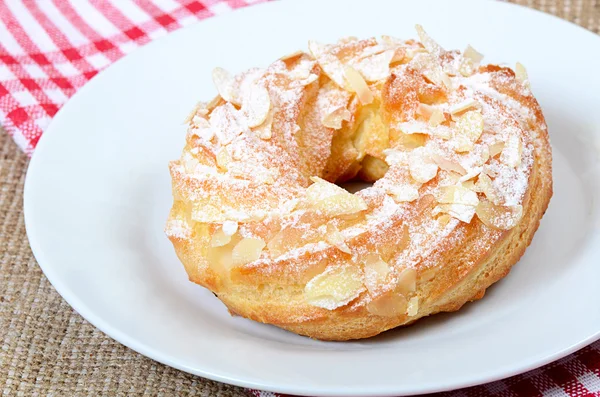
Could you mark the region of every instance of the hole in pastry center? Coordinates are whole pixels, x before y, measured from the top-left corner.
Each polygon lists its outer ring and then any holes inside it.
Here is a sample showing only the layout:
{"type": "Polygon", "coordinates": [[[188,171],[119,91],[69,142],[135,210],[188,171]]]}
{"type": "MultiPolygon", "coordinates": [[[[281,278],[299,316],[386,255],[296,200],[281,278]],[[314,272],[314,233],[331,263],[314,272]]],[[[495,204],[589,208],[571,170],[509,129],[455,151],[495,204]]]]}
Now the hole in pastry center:
{"type": "Polygon", "coordinates": [[[345,182],[337,184],[341,187],[353,194],[359,191],[367,188],[372,186],[374,184],[371,182],[366,182],[358,180],[354,180],[345,182]]]}

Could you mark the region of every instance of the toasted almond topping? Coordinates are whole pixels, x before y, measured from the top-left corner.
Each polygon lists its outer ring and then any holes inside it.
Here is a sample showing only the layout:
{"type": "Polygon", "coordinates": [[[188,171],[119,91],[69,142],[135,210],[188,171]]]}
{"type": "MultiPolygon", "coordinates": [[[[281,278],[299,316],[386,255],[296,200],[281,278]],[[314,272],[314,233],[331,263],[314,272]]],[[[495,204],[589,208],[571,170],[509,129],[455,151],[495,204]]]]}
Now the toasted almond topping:
{"type": "Polygon", "coordinates": [[[470,223],[472,219],[475,214],[475,207],[471,205],[459,204],[440,204],[433,209],[432,215],[436,215],[439,213],[444,213],[448,214],[454,218],[466,223],[470,223]]]}
{"type": "Polygon", "coordinates": [[[490,157],[494,157],[500,153],[501,153],[504,148],[505,145],[504,142],[498,142],[491,145],[489,145],[489,153],[490,157]]]}
{"type": "Polygon", "coordinates": [[[446,120],[442,111],[438,109],[434,109],[429,120],[429,124],[431,127],[435,127],[439,125],[446,120]]]}
{"type": "Polygon", "coordinates": [[[365,280],[365,284],[367,288],[370,292],[374,292],[383,282],[387,276],[390,272],[390,268],[386,262],[382,260],[378,254],[370,253],[365,258],[364,266],[365,280]]]}
{"type": "Polygon", "coordinates": [[[285,61],[294,58],[298,57],[304,54],[304,52],[300,50],[299,50],[283,56],[278,60],[285,61]]]}
{"type": "Polygon", "coordinates": [[[520,165],[521,163],[522,145],[521,140],[518,134],[511,134],[506,142],[501,154],[500,159],[501,162],[509,166],[514,168],[520,165]]]}
{"type": "Polygon", "coordinates": [[[381,53],[372,55],[361,59],[358,61],[352,63],[352,66],[368,81],[372,82],[382,80],[388,78],[390,75],[390,68],[389,66],[395,56],[396,50],[388,50],[381,53]]]}
{"type": "Polygon", "coordinates": [[[272,138],[272,130],[274,114],[274,109],[271,107],[264,122],[253,130],[257,133],[260,138],[264,140],[268,140],[272,138]]]}
{"type": "Polygon", "coordinates": [[[526,69],[521,63],[517,62],[516,64],[515,71],[516,76],[517,80],[518,80],[523,83],[528,82],[528,75],[526,69]]]}
{"type": "Polygon", "coordinates": [[[494,189],[493,183],[490,177],[486,173],[481,173],[478,177],[478,179],[474,186],[474,191],[480,192],[484,194],[488,199],[494,203],[498,203],[499,198],[495,188],[494,189]]]}
{"type": "Polygon", "coordinates": [[[238,228],[238,222],[229,220],[223,223],[222,228],[223,232],[227,235],[232,236],[237,232],[238,228]]]}
{"type": "Polygon", "coordinates": [[[391,291],[377,297],[368,303],[366,307],[369,313],[379,316],[386,317],[394,317],[404,315],[407,309],[407,300],[403,295],[391,291]]]}
{"type": "Polygon", "coordinates": [[[439,203],[448,204],[460,204],[465,205],[476,206],[479,202],[478,196],[475,192],[460,185],[454,185],[450,186],[445,186],[440,188],[436,195],[436,199],[439,203]]]}
{"type": "Polygon", "coordinates": [[[447,214],[441,214],[437,219],[441,226],[444,227],[450,222],[451,218],[451,216],[447,214]]]}
{"type": "Polygon", "coordinates": [[[417,274],[416,270],[412,268],[405,268],[398,276],[396,287],[396,291],[402,294],[402,295],[407,296],[416,290],[416,286],[417,274]]]}
{"type": "Polygon", "coordinates": [[[472,109],[478,109],[480,106],[479,102],[478,102],[474,99],[467,99],[459,103],[453,105],[449,108],[449,112],[454,116],[459,114],[467,110],[472,109]]]}
{"type": "Polygon", "coordinates": [[[412,185],[396,185],[389,188],[388,192],[394,196],[395,201],[400,202],[411,202],[419,198],[419,193],[417,187],[412,185]]]}
{"type": "Polygon", "coordinates": [[[509,206],[504,206],[496,205],[490,201],[483,200],[477,205],[476,212],[478,217],[486,226],[502,230],[508,230],[516,226],[522,217],[523,209],[521,205],[509,206]]]}
{"type": "Polygon", "coordinates": [[[464,51],[463,56],[471,61],[474,65],[478,65],[483,59],[484,55],[475,50],[474,48],[469,45],[468,45],[464,51]]]}
{"type": "Polygon", "coordinates": [[[211,241],[211,247],[219,247],[227,245],[231,240],[231,235],[226,234],[220,227],[212,236],[211,241]]]}
{"type": "Polygon", "coordinates": [[[234,103],[239,104],[236,97],[234,87],[234,79],[232,75],[223,68],[218,67],[213,70],[212,74],[213,82],[219,93],[219,94],[225,101],[234,103]]]}
{"type": "Polygon", "coordinates": [[[350,66],[346,66],[344,70],[344,75],[353,92],[355,92],[361,104],[366,105],[370,104],[374,98],[372,93],[367,84],[361,75],[355,69],[350,66]]]}
{"type": "Polygon", "coordinates": [[[327,46],[326,46],[315,41],[309,41],[309,50],[314,58],[315,58],[325,74],[341,88],[345,89],[349,88],[344,77],[344,66],[337,57],[329,52],[327,46]]]}
{"type": "Polygon", "coordinates": [[[322,124],[326,127],[336,129],[341,129],[343,121],[351,120],[352,115],[349,110],[344,107],[338,107],[338,108],[329,113],[324,116],[322,120],[322,124]]]}
{"type": "Polygon", "coordinates": [[[327,242],[335,246],[340,250],[345,253],[352,254],[352,252],[346,243],[343,235],[334,224],[329,223],[327,225],[325,238],[327,242]]]}
{"type": "Polygon", "coordinates": [[[318,211],[320,211],[330,216],[338,216],[352,214],[365,210],[368,208],[364,200],[360,197],[350,193],[344,189],[336,185],[317,177],[311,177],[314,183],[306,189],[306,200],[310,207],[318,211]]]}
{"type": "Polygon", "coordinates": [[[437,176],[438,166],[423,147],[418,147],[411,152],[409,156],[409,170],[412,177],[419,183],[425,183],[437,176]]]}
{"type": "Polygon", "coordinates": [[[422,26],[417,24],[415,28],[418,34],[420,40],[423,45],[429,53],[437,57],[438,57],[446,51],[426,33],[422,26]]]}
{"type": "Polygon", "coordinates": [[[232,161],[231,157],[227,149],[227,147],[222,147],[217,154],[216,157],[217,164],[221,170],[226,171],[227,171],[229,163],[232,161]]]}
{"type": "Polygon", "coordinates": [[[360,269],[352,265],[347,266],[331,266],[308,282],[305,287],[304,296],[308,303],[311,305],[329,310],[344,306],[359,296],[365,289],[362,283],[360,269]]]}
{"type": "Polygon", "coordinates": [[[456,172],[462,175],[468,174],[467,172],[458,162],[450,161],[439,155],[434,153],[431,157],[439,167],[444,170],[449,171],[456,172]]]}
{"type": "Polygon", "coordinates": [[[263,85],[253,84],[243,93],[241,111],[245,118],[248,127],[256,127],[262,124],[267,118],[270,109],[271,103],[268,91],[263,85]]]}
{"type": "Polygon", "coordinates": [[[484,128],[484,120],[482,115],[477,111],[468,111],[456,121],[456,130],[455,139],[456,141],[455,152],[467,152],[472,150],[476,141],[478,140],[482,133],[484,128]]]}
{"type": "Polygon", "coordinates": [[[232,251],[232,266],[240,266],[252,262],[256,260],[260,257],[262,251],[266,245],[262,239],[258,238],[244,238],[236,244],[232,251]]]}
{"type": "Polygon", "coordinates": [[[467,46],[463,54],[463,56],[460,62],[459,69],[460,74],[466,77],[470,76],[476,71],[477,67],[482,59],[483,55],[474,50],[471,46],[467,46]]]}
{"type": "Polygon", "coordinates": [[[415,296],[410,299],[408,303],[407,311],[407,315],[410,317],[416,316],[417,312],[418,312],[419,302],[419,298],[415,296]]]}

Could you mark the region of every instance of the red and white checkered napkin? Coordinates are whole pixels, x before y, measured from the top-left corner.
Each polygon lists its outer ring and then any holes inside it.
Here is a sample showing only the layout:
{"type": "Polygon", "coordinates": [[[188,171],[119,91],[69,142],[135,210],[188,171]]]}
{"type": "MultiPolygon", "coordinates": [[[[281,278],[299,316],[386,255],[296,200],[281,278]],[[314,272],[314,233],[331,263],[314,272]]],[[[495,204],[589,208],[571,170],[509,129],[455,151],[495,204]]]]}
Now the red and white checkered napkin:
{"type": "MultiPolygon", "coordinates": [[[[62,105],[81,87],[101,70],[132,50],[158,37],[199,20],[259,1],[245,0],[135,0],[16,0],[0,1],[0,122],[17,143],[26,153],[31,154],[48,123],[62,105]]],[[[566,358],[542,368],[503,381],[445,394],[451,396],[600,396],[600,341],[566,358]]],[[[259,397],[277,396],[271,393],[250,390],[251,395],[259,397]]]]}

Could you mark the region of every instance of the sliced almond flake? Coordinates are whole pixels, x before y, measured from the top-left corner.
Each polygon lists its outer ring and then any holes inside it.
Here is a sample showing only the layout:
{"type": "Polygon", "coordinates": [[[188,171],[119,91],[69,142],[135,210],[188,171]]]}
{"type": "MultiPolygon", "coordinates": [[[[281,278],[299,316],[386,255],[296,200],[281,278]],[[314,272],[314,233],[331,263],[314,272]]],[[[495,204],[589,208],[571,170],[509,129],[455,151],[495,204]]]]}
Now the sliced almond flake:
{"type": "Polygon", "coordinates": [[[523,83],[529,82],[528,81],[528,75],[526,69],[521,63],[518,62],[516,63],[515,72],[517,80],[523,83]]]}
{"type": "Polygon", "coordinates": [[[417,187],[412,185],[402,184],[404,185],[397,185],[390,187],[387,191],[394,196],[396,202],[411,202],[419,198],[419,192],[417,187]]]}
{"type": "Polygon", "coordinates": [[[222,145],[226,145],[230,143],[246,129],[245,122],[240,112],[230,103],[225,103],[225,104],[214,109],[211,114],[209,120],[211,127],[217,137],[220,144],[222,145]]]}
{"type": "Polygon", "coordinates": [[[445,117],[442,111],[434,106],[423,104],[419,104],[419,106],[417,109],[417,113],[423,117],[428,123],[429,127],[436,127],[445,121],[445,117]]]}
{"type": "Polygon", "coordinates": [[[397,279],[395,291],[405,296],[407,296],[412,293],[416,290],[417,282],[417,271],[413,268],[408,267],[403,269],[401,273],[397,276],[397,279]]]}
{"type": "Polygon", "coordinates": [[[232,236],[237,232],[238,228],[238,222],[229,220],[223,223],[222,228],[223,232],[227,235],[232,236]]]}
{"type": "Polygon", "coordinates": [[[355,36],[348,36],[338,39],[338,43],[341,44],[345,44],[358,41],[359,39],[355,36]]]}
{"type": "Polygon", "coordinates": [[[421,25],[417,24],[415,28],[418,34],[420,40],[423,45],[429,53],[437,57],[441,56],[445,51],[442,47],[429,36],[425,31],[421,25]]]}
{"type": "Polygon", "coordinates": [[[440,188],[435,195],[436,199],[439,203],[446,204],[460,204],[465,205],[476,206],[479,202],[478,196],[475,192],[460,185],[455,185],[451,186],[445,186],[440,188]]]}
{"type": "MultiPolygon", "coordinates": [[[[192,135],[198,136],[206,141],[210,141],[215,135],[215,131],[210,125],[207,119],[201,118],[197,118],[199,119],[194,121],[195,127],[191,131],[192,135]]],[[[195,120],[197,116],[194,116],[195,120]]]]}
{"type": "Polygon", "coordinates": [[[364,264],[365,284],[367,288],[370,292],[375,292],[378,288],[384,281],[390,272],[390,268],[388,264],[384,261],[381,258],[378,254],[371,253],[366,256],[364,260],[364,264]]]}
{"type": "Polygon", "coordinates": [[[232,251],[232,266],[239,266],[247,264],[256,261],[260,257],[262,252],[266,245],[262,239],[258,238],[244,238],[236,244],[232,251]]]}
{"type": "Polygon", "coordinates": [[[455,172],[463,175],[467,174],[467,172],[464,167],[463,167],[457,162],[451,161],[437,154],[433,153],[431,157],[439,167],[444,170],[449,171],[455,172]]]}
{"type": "Polygon", "coordinates": [[[421,121],[415,120],[404,122],[396,124],[396,128],[400,130],[403,134],[413,134],[417,133],[424,134],[429,134],[428,124],[421,121]]]}
{"type": "Polygon", "coordinates": [[[377,316],[388,317],[392,317],[405,316],[407,309],[407,300],[402,294],[396,293],[393,291],[389,291],[379,295],[367,303],[366,308],[369,313],[377,316]]]}
{"type": "Polygon", "coordinates": [[[314,58],[316,59],[325,74],[340,87],[345,89],[349,88],[344,76],[344,66],[339,59],[328,51],[328,47],[315,41],[309,41],[309,50],[314,58]]]}
{"type": "Polygon", "coordinates": [[[466,223],[470,223],[472,219],[475,214],[475,207],[470,205],[458,204],[440,204],[435,207],[432,213],[434,215],[440,213],[444,213],[448,214],[454,218],[466,223]]]}
{"type": "Polygon", "coordinates": [[[425,183],[432,179],[437,175],[438,167],[424,147],[418,147],[411,152],[409,156],[409,170],[412,177],[419,183],[425,183]]]}
{"type": "Polygon", "coordinates": [[[474,186],[475,191],[483,193],[486,197],[489,200],[495,204],[498,204],[499,198],[495,188],[491,179],[487,174],[481,173],[479,176],[477,181],[474,186]]]}
{"type": "Polygon", "coordinates": [[[395,54],[395,50],[388,50],[381,53],[363,58],[355,62],[350,63],[365,79],[367,81],[372,82],[382,80],[388,78],[390,75],[390,70],[389,66],[395,54]]]}
{"type": "Polygon", "coordinates": [[[483,58],[483,55],[478,52],[472,47],[470,45],[464,50],[462,59],[459,67],[459,71],[463,76],[467,77],[473,74],[483,58]]]}
{"type": "Polygon", "coordinates": [[[463,56],[469,59],[473,62],[473,64],[477,65],[483,60],[484,56],[484,55],[480,53],[471,46],[469,44],[464,51],[463,56]]]}
{"type": "Polygon", "coordinates": [[[419,53],[411,60],[411,65],[415,68],[427,79],[432,83],[440,86],[446,87],[446,89],[451,90],[452,88],[450,79],[442,69],[438,60],[428,53],[419,53]]]}
{"type": "Polygon", "coordinates": [[[515,168],[521,164],[521,160],[522,146],[521,139],[517,133],[512,133],[507,140],[500,156],[500,161],[505,164],[511,167],[515,168]]]}
{"type": "Polygon", "coordinates": [[[504,206],[496,205],[489,201],[484,200],[479,203],[476,212],[478,217],[486,226],[502,230],[509,230],[516,226],[522,217],[523,209],[521,205],[509,206],[504,206]]]}
{"type": "Polygon", "coordinates": [[[358,54],[353,57],[353,60],[357,61],[362,59],[368,57],[379,54],[391,49],[389,46],[379,43],[380,44],[368,46],[361,50],[358,54]]]}
{"type": "Polygon", "coordinates": [[[343,121],[347,121],[351,119],[352,115],[349,110],[344,107],[339,107],[324,116],[322,120],[322,124],[326,127],[336,129],[341,129],[343,121]]]}
{"type": "Polygon", "coordinates": [[[387,35],[382,35],[377,41],[389,47],[396,47],[403,46],[404,42],[401,40],[395,37],[387,35]]]}
{"type": "Polygon", "coordinates": [[[285,61],[294,58],[298,57],[304,54],[304,52],[300,50],[299,50],[283,56],[278,60],[285,61]]]}
{"type": "Polygon", "coordinates": [[[452,217],[449,215],[447,214],[443,214],[439,216],[438,215],[437,220],[443,228],[444,227],[449,223],[452,217]]]}
{"type": "Polygon", "coordinates": [[[258,134],[259,138],[264,139],[262,140],[267,140],[271,139],[272,135],[272,127],[274,115],[274,109],[272,106],[264,122],[260,126],[255,127],[254,131],[258,134]]]}
{"type": "Polygon", "coordinates": [[[434,127],[432,127],[431,132],[434,136],[441,138],[445,140],[448,140],[452,138],[453,133],[451,128],[445,125],[438,125],[434,127]]]}
{"type": "Polygon", "coordinates": [[[471,109],[479,109],[481,106],[477,100],[470,98],[472,99],[467,99],[463,101],[453,105],[449,108],[449,112],[454,116],[471,109]]]}
{"type": "Polygon", "coordinates": [[[219,247],[227,245],[231,240],[231,235],[226,234],[220,227],[212,236],[211,239],[211,244],[210,242],[211,247],[219,247]]]}
{"type": "Polygon", "coordinates": [[[505,144],[504,142],[498,142],[491,145],[489,145],[489,153],[490,157],[494,157],[499,154],[501,153],[504,148],[505,144]]]}
{"type": "Polygon", "coordinates": [[[245,118],[248,127],[255,127],[261,125],[267,118],[270,109],[271,103],[268,91],[263,85],[257,84],[252,84],[248,89],[243,92],[241,112],[245,118]]]}
{"type": "Polygon", "coordinates": [[[231,163],[232,159],[227,149],[227,147],[223,147],[217,152],[216,159],[217,165],[222,169],[226,171],[228,167],[229,164],[231,163]]]}
{"type": "Polygon", "coordinates": [[[406,49],[402,47],[399,47],[394,50],[394,55],[392,58],[390,63],[394,63],[403,61],[405,59],[406,55],[406,49]]]}
{"type": "Polygon", "coordinates": [[[213,70],[212,74],[213,82],[219,93],[219,94],[225,101],[234,103],[239,104],[236,98],[234,87],[234,79],[232,75],[223,68],[218,67],[213,70]]]}
{"type": "Polygon", "coordinates": [[[425,120],[429,121],[430,118],[436,108],[433,106],[422,103],[419,103],[418,107],[417,108],[417,114],[424,118],[425,120]]]}
{"type": "Polygon", "coordinates": [[[327,242],[333,245],[343,252],[350,254],[352,254],[351,250],[346,243],[343,235],[334,224],[328,223],[326,229],[326,234],[325,238],[327,242]]]}
{"type": "Polygon", "coordinates": [[[352,91],[356,93],[358,98],[362,105],[367,105],[371,103],[374,98],[372,92],[363,78],[355,69],[350,66],[346,66],[344,70],[344,75],[347,81],[350,86],[352,91]]]}
{"type": "Polygon", "coordinates": [[[469,111],[464,114],[456,121],[455,129],[455,145],[454,150],[457,152],[470,152],[474,147],[475,142],[479,139],[483,131],[484,125],[484,120],[482,115],[477,111],[469,111]]]}
{"type": "Polygon", "coordinates": [[[318,307],[329,310],[334,310],[339,307],[345,306],[360,295],[365,289],[362,280],[362,276],[360,270],[355,266],[330,266],[322,273],[316,276],[307,283],[304,290],[304,297],[309,304],[318,307]]]}
{"type": "Polygon", "coordinates": [[[195,114],[197,115],[194,115],[191,121],[193,125],[197,127],[201,127],[208,128],[210,125],[208,121],[205,117],[199,116],[201,115],[195,114]]]}
{"type": "Polygon", "coordinates": [[[201,109],[205,108],[206,104],[203,102],[198,102],[186,117],[184,120],[184,124],[189,124],[198,113],[201,109]]]}
{"type": "Polygon", "coordinates": [[[483,168],[481,167],[477,167],[470,169],[465,175],[461,176],[458,180],[458,182],[465,182],[470,180],[476,177],[482,172],[483,168]]]}
{"type": "Polygon", "coordinates": [[[475,191],[475,184],[473,180],[471,179],[463,182],[461,182],[462,187],[466,188],[467,189],[475,191]]]}
{"type": "Polygon", "coordinates": [[[331,216],[336,216],[352,214],[365,210],[368,208],[363,198],[359,196],[350,193],[344,189],[336,185],[317,177],[312,177],[313,184],[306,189],[306,200],[310,207],[331,216]]]}
{"type": "Polygon", "coordinates": [[[487,163],[490,158],[489,147],[486,145],[482,145],[477,148],[477,156],[473,165],[482,166],[486,163],[487,163]]]}
{"type": "Polygon", "coordinates": [[[419,298],[415,296],[416,297],[413,297],[408,301],[407,314],[409,317],[413,317],[417,315],[418,311],[419,303],[419,298]]]}

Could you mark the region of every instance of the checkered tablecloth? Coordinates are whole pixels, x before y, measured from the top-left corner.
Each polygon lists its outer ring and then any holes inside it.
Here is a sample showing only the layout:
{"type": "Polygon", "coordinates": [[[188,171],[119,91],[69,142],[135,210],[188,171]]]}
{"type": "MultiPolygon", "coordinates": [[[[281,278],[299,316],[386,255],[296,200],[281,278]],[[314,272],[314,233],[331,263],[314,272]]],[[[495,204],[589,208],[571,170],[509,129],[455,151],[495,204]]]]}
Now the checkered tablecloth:
{"type": "MultiPolygon", "coordinates": [[[[69,98],[100,71],[134,49],[170,32],[200,20],[258,2],[249,0],[88,0],[0,0],[0,121],[5,130],[25,153],[30,155],[51,119],[69,98]]],[[[0,247],[0,263],[3,275],[0,291],[0,387],[5,395],[76,395],[80,389],[83,395],[121,395],[107,386],[94,392],[88,392],[96,377],[122,376],[116,389],[123,383],[130,383],[128,394],[152,395],[169,390],[178,395],[192,395],[200,390],[202,395],[212,395],[215,390],[221,395],[240,395],[245,393],[259,397],[275,396],[269,392],[247,391],[227,386],[215,387],[213,382],[167,370],[157,390],[147,387],[135,388],[139,378],[147,378],[146,374],[137,372],[119,374],[119,368],[107,369],[107,373],[95,371],[89,357],[81,357],[72,370],[49,374],[44,368],[57,363],[44,363],[44,353],[30,364],[30,357],[38,357],[33,349],[44,349],[44,343],[52,347],[55,341],[48,339],[39,343],[40,336],[23,341],[29,323],[33,321],[19,299],[30,299],[32,305],[46,298],[42,295],[35,298],[35,291],[15,289],[13,275],[21,257],[11,254],[14,246],[6,231],[13,230],[25,234],[21,223],[13,217],[16,197],[20,197],[25,164],[23,159],[22,169],[7,168],[13,159],[3,151],[5,157],[0,157],[0,183],[4,184],[0,199],[0,240],[7,242],[0,247]],[[56,386],[56,382],[75,385],[72,394],[56,386]],[[190,381],[181,383],[181,376],[190,381]],[[175,382],[173,387],[168,387],[168,382],[175,382]],[[13,174],[20,175],[12,182],[13,174]],[[67,377],[74,377],[74,384],[67,377]]],[[[539,369],[498,382],[443,394],[449,396],[600,396],[600,341],[563,359],[539,369]]],[[[555,13],[597,32],[599,28],[600,3],[596,0],[516,0],[521,3],[555,13]]],[[[21,247],[18,255],[31,255],[30,251],[21,247]]],[[[119,346],[122,355],[135,354],[119,346]]],[[[102,343],[117,343],[106,338],[102,343]]]]}

